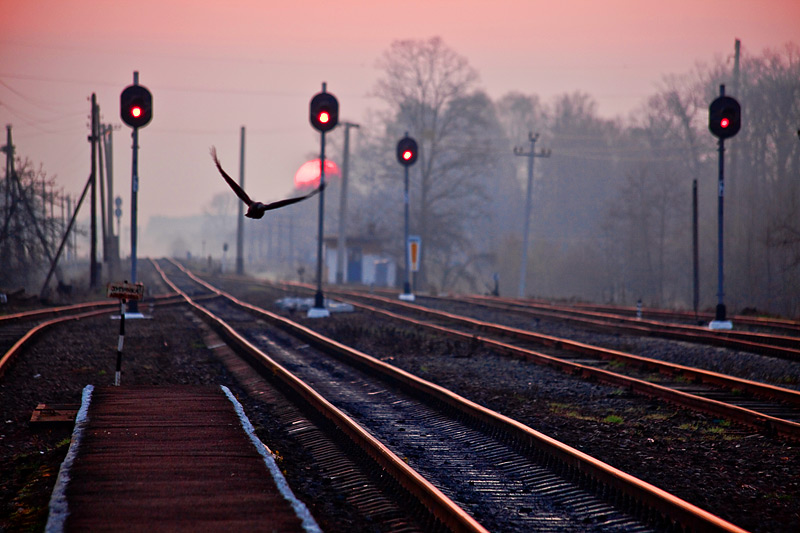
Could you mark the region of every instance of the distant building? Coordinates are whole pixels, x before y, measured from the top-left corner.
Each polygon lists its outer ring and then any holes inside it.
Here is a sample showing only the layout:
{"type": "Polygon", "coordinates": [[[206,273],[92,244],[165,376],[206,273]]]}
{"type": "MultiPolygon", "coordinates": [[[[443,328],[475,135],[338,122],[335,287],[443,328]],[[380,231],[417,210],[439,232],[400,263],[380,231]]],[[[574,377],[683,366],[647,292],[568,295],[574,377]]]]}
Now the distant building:
{"type": "MultiPolygon", "coordinates": [[[[346,264],[344,271],[344,279],[346,283],[391,287],[395,286],[397,274],[397,267],[395,261],[383,250],[383,242],[375,238],[347,237],[346,264]]],[[[336,283],[336,277],[338,256],[337,251],[337,236],[324,238],[325,248],[325,257],[326,279],[328,283],[336,283]]]]}

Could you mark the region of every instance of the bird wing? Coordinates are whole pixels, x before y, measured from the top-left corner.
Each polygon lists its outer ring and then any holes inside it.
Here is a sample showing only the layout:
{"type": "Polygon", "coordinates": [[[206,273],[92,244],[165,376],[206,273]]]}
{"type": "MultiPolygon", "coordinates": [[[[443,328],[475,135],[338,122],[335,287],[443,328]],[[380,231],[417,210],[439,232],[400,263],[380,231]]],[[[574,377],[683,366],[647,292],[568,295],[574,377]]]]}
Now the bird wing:
{"type": "Polygon", "coordinates": [[[253,202],[244,190],[223,170],[217,157],[215,148],[212,146],[211,153],[217,168],[222,176],[237,196],[249,206],[253,204],[253,202]]]}
{"type": "Polygon", "coordinates": [[[309,193],[305,195],[286,199],[270,203],[265,205],[265,211],[275,209],[296,203],[311,197],[319,192],[324,186],[315,189],[309,193]]]}

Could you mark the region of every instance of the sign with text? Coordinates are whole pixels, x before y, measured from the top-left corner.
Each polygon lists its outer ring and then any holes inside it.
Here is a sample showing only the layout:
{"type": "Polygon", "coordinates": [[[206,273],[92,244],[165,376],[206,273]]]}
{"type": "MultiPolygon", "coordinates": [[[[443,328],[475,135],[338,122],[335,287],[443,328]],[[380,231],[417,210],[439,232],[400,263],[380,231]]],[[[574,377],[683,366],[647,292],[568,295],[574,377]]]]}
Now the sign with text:
{"type": "Polygon", "coordinates": [[[107,284],[107,295],[109,298],[113,298],[129,300],[139,300],[143,299],[144,289],[143,283],[139,282],[134,284],[126,282],[116,282],[107,284]]]}

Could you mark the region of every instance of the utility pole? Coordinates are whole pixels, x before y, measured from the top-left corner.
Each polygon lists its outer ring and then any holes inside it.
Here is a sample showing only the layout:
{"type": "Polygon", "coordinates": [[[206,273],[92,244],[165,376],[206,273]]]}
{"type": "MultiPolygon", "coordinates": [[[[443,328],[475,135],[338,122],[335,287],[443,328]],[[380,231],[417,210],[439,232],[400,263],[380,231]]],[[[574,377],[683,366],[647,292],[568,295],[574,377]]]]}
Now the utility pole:
{"type": "Polygon", "coordinates": [[[4,198],[4,217],[2,221],[2,233],[0,233],[0,242],[3,246],[2,251],[2,260],[9,261],[6,265],[10,266],[10,243],[6,241],[9,234],[10,227],[16,206],[12,192],[12,188],[14,171],[14,158],[15,148],[12,141],[12,124],[7,124],[7,140],[6,145],[1,148],[2,152],[6,154],[6,182],[4,198]]]}
{"type": "Polygon", "coordinates": [[[699,249],[698,226],[698,181],[694,178],[692,188],[693,207],[692,212],[693,228],[692,232],[693,250],[693,306],[695,317],[695,321],[698,321],[699,299],[699,249]]]}
{"type": "MultiPolygon", "coordinates": [[[[244,275],[243,251],[244,229],[243,203],[239,201],[238,205],[236,262],[236,271],[237,275],[244,275]]],[[[239,185],[244,189],[245,141],[245,127],[242,125],[240,135],[240,166],[239,185]]]]}
{"type": "Polygon", "coordinates": [[[12,142],[12,124],[6,125],[7,131],[7,141],[6,145],[2,147],[2,151],[6,154],[6,173],[5,202],[6,212],[10,208],[11,200],[11,188],[12,176],[14,172],[14,156],[15,148],[12,142]]]}
{"type": "Polygon", "coordinates": [[[114,193],[113,182],[113,152],[112,137],[113,127],[109,124],[100,124],[100,140],[103,142],[100,146],[101,162],[100,160],[102,175],[103,155],[105,156],[105,167],[106,193],[104,202],[105,208],[104,214],[106,233],[104,240],[104,245],[108,252],[104,254],[104,260],[113,263],[115,269],[118,265],[119,255],[118,239],[115,237],[114,228],[113,216],[114,211],[113,206],[114,193]]]}
{"type": "Polygon", "coordinates": [[[98,282],[97,277],[97,211],[96,207],[97,199],[96,185],[97,180],[96,177],[97,139],[98,123],[96,97],[95,93],[92,93],[91,100],[91,134],[88,139],[91,144],[91,225],[90,234],[91,232],[90,262],[90,288],[95,288],[98,282]]]}
{"type": "MultiPolygon", "coordinates": [[[[66,259],[69,263],[74,260],[74,248],[72,245],[73,239],[66,234],[66,229],[64,234],[68,236],[66,240],[67,244],[66,259]]],[[[66,197],[66,210],[68,214],[72,212],[72,197],[68,194],[66,197]]],[[[66,217],[64,227],[66,228],[66,217]]]]}
{"type": "MultiPolygon", "coordinates": [[[[99,183],[99,196],[101,212],[100,216],[100,220],[102,232],[101,233],[103,248],[103,263],[108,263],[110,259],[109,250],[108,237],[111,231],[110,226],[107,226],[106,207],[106,182],[103,145],[101,144],[102,138],[103,125],[98,123],[96,143],[98,147],[99,183]]],[[[98,122],[99,120],[99,108],[98,110],[98,122]]]]}
{"type": "Polygon", "coordinates": [[[337,246],[337,260],[336,283],[341,285],[345,280],[346,242],[346,224],[347,202],[347,191],[349,175],[349,136],[350,128],[359,128],[361,125],[348,122],[342,123],[345,128],[344,149],[340,197],[339,216],[339,228],[337,246]]]}
{"type": "Polygon", "coordinates": [[[514,148],[514,155],[528,157],[528,175],[526,199],[526,206],[524,218],[522,251],[521,255],[520,272],[518,295],[519,298],[525,298],[526,289],[527,265],[528,256],[529,234],[529,225],[532,208],[532,193],[533,181],[534,159],[537,157],[550,157],[552,151],[543,149],[537,154],[535,151],[535,144],[539,137],[539,133],[535,134],[529,132],[530,151],[526,152],[522,147],[518,146],[514,148]]]}
{"type": "MultiPolygon", "coordinates": [[[[739,185],[737,177],[738,159],[739,151],[734,149],[731,154],[727,172],[728,174],[728,193],[733,214],[732,220],[738,220],[741,215],[740,210],[742,206],[742,201],[739,194],[739,185]]],[[[734,97],[739,96],[740,84],[740,73],[741,41],[735,38],[735,44],[734,63],[732,75],[732,93],[734,97]]],[[[746,261],[750,261],[749,254],[746,261]]]]}

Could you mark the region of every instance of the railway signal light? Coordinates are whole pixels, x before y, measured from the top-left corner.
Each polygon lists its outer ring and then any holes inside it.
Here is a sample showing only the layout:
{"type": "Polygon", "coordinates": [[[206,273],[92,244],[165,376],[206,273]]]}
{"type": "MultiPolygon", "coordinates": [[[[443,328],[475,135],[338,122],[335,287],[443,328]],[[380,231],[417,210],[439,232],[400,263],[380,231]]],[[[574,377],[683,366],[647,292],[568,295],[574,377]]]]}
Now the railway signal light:
{"type": "Polygon", "coordinates": [[[713,135],[720,139],[726,139],[735,136],[740,129],[741,123],[741,110],[739,102],[732,97],[724,96],[720,96],[713,101],[709,108],[709,128],[713,135]]]}
{"type": "Polygon", "coordinates": [[[338,124],[338,101],[332,94],[325,92],[320,92],[313,97],[310,103],[310,121],[312,126],[320,132],[326,132],[331,130],[338,124]]]}
{"type": "Polygon", "coordinates": [[[416,141],[412,138],[406,136],[400,140],[397,145],[397,157],[400,164],[407,166],[414,164],[418,156],[418,147],[416,141]]]}
{"type": "Polygon", "coordinates": [[[122,120],[131,127],[136,128],[142,127],[148,124],[152,118],[152,96],[149,90],[143,86],[139,85],[131,85],[123,90],[120,97],[120,111],[122,120]]]}

